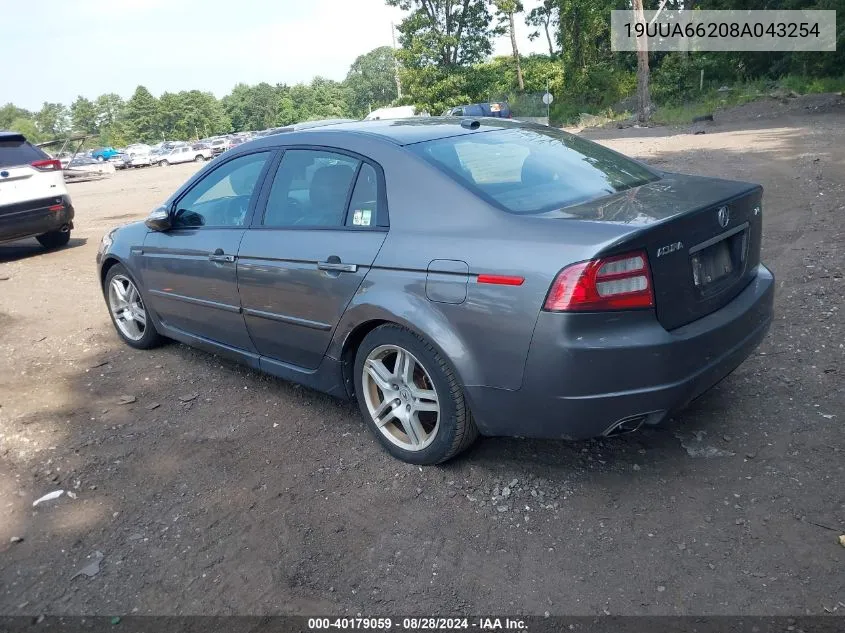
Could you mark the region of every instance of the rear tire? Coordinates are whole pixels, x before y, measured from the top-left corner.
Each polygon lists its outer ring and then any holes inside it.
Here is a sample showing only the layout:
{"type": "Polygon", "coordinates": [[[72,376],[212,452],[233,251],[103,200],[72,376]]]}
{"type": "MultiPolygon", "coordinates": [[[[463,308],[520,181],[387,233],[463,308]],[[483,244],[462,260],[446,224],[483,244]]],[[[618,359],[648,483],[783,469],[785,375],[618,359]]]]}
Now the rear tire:
{"type": "Polygon", "coordinates": [[[127,344],[136,349],[149,349],[160,345],[164,339],[157,331],[148,311],[145,306],[136,282],[122,264],[115,264],[109,269],[103,286],[107,307],[115,329],[122,340],[127,344]]]}
{"type": "Polygon", "coordinates": [[[194,162],[203,162],[204,160],[204,158],[202,154],[199,154],[195,157],[194,162]]]}
{"type": "Polygon", "coordinates": [[[159,162],[159,166],[164,167],[166,167],[170,165],[170,164],[167,160],[163,160],[159,162]]]}
{"type": "Polygon", "coordinates": [[[385,449],[396,458],[412,464],[428,465],[445,462],[469,447],[478,438],[478,431],[456,375],[444,357],[425,339],[398,325],[386,324],[375,329],[364,338],[357,352],[354,367],[355,392],[361,413],[370,429],[385,449]],[[401,363],[409,368],[407,372],[396,366],[401,363]]]}
{"type": "Polygon", "coordinates": [[[66,231],[53,231],[39,235],[36,238],[42,246],[48,249],[55,249],[67,245],[70,238],[70,230],[66,231]]]}

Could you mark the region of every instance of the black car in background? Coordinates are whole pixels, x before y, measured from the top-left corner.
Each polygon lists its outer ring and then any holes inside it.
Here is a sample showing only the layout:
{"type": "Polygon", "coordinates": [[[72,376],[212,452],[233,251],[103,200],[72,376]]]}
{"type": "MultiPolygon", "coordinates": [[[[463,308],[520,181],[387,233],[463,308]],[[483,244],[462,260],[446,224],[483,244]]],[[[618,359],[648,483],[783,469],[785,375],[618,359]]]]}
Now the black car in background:
{"type": "Polygon", "coordinates": [[[490,102],[488,103],[477,103],[454,107],[444,112],[444,116],[460,116],[483,117],[508,118],[512,118],[511,108],[507,102],[490,102]]]}

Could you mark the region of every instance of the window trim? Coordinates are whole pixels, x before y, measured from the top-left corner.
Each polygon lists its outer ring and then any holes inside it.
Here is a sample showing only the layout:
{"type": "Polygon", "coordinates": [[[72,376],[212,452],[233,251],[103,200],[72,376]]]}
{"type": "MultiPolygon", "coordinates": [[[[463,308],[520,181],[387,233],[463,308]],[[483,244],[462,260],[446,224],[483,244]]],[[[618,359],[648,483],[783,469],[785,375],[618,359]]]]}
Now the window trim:
{"type": "Polygon", "coordinates": [[[236,230],[244,230],[250,227],[261,194],[268,176],[269,166],[274,163],[278,152],[275,148],[258,148],[252,151],[239,153],[230,157],[209,169],[205,174],[201,174],[190,186],[178,195],[171,204],[168,211],[174,218],[180,202],[192,191],[212,174],[235,160],[248,156],[258,154],[268,154],[251,196],[246,216],[243,224],[238,226],[220,225],[186,226],[173,226],[167,231],[193,231],[206,229],[219,230],[225,229],[236,230]]]}
{"type": "Polygon", "coordinates": [[[386,181],[383,169],[380,164],[368,157],[353,151],[336,147],[315,145],[287,145],[274,147],[278,154],[271,167],[271,172],[266,175],[264,189],[256,205],[249,228],[253,230],[326,230],[358,232],[363,231],[380,231],[385,232],[389,230],[389,215],[386,191],[386,181]],[[275,176],[286,152],[299,150],[322,151],[344,155],[360,161],[346,198],[346,207],[343,224],[338,226],[308,225],[284,226],[265,226],[263,222],[266,214],[266,206],[275,176]],[[353,226],[347,224],[350,211],[349,207],[361,167],[365,162],[375,170],[377,179],[377,202],[378,206],[375,225],[367,226],[353,226]]]}

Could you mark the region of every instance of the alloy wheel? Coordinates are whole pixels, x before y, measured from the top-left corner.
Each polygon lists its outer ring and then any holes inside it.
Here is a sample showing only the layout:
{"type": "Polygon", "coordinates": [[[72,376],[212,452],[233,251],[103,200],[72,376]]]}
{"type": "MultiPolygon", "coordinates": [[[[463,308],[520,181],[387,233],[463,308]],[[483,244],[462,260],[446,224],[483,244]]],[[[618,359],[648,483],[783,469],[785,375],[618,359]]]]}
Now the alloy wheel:
{"type": "Polygon", "coordinates": [[[440,424],[440,406],[437,392],[429,373],[416,357],[407,350],[397,345],[381,345],[370,352],[363,365],[362,382],[364,399],[368,411],[379,431],[391,442],[401,448],[410,451],[420,451],[430,445],[435,438],[440,424]]]}
{"type": "Polygon", "coordinates": [[[109,285],[108,294],[109,308],[119,329],[124,336],[133,341],[138,341],[143,337],[147,326],[147,314],[139,292],[134,284],[128,277],[118,274],[113,277],[109,285]]]}

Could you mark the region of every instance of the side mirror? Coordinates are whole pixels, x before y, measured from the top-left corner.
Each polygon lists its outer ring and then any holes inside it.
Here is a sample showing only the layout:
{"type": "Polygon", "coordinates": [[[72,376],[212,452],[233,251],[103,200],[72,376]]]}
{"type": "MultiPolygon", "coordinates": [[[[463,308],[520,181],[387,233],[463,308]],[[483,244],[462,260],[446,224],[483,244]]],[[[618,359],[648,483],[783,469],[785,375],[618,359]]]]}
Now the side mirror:
{"type": "Polygon", "coordinates": [[[170,211],[165,207],[159,207],[151,212],[145,221],[145,225],[152,230],[157,231],[166,231],[172,227],[170,211]]]}

